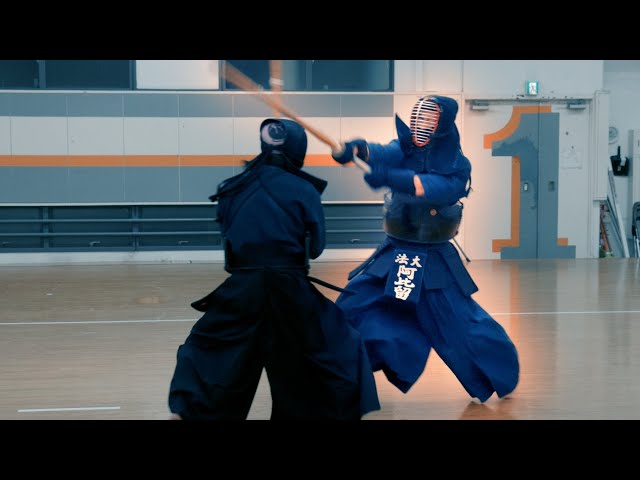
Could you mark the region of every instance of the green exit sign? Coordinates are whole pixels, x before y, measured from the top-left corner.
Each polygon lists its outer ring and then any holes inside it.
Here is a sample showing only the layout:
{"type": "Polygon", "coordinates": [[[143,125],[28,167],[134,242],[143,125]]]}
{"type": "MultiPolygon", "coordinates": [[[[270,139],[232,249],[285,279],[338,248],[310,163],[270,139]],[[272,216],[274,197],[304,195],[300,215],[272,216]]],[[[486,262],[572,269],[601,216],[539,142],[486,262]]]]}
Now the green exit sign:
{"type": "Polygon", "coordinates": [[[527,81],[526,84],[526,95],[530,96],[534,96],[538,95],[539,89],[539,82],[531,81],[527,81]]]}

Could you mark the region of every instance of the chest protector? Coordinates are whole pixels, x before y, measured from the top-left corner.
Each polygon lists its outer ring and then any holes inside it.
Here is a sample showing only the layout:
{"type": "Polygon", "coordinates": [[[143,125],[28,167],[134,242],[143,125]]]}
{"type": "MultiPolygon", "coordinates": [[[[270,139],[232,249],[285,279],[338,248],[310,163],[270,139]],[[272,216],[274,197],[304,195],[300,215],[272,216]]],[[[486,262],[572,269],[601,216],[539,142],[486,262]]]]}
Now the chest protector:
{"type": "Polygon", "coordinates": [[[421,197],[395,192],[385,193],[383,212],[384,221],[383,226],[385,233],[391,237],[409,242],[426,243],[437,243],[446,242],[457,236],[462,217],[462,203],[458,202],[450,206],[434,206],[428,203],[421,197]]]}

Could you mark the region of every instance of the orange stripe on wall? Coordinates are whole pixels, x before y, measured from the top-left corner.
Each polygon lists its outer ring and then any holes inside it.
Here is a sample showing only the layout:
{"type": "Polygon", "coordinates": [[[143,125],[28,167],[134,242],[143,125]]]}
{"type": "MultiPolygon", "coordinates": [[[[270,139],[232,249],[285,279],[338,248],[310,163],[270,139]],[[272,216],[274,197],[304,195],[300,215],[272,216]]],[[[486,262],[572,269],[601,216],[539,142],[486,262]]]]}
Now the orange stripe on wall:
{"type": "Polygon", "coordinates": [[[253,159],[254,157],[250,155],[179,155],[180,162],[180,166],[190,167],[203,166],[230,166],[237,167],[243,165],[244,161],[253,159]]]}
{"type": "Polygon", "coordinates": [[[0,166],[31,167],[67,167],[67,155],[23,155],[19,156],[3,155],[0,158],[0,166]]]}
{"type": "Polygon", "coordinates": [[[67,157],[67,165],[71,167],[123,167],[125,164],[125,157],[121,155],[107,156],[96,156],[88,155],[86,156],[71,156],[67,157]]]}
{"type": "Polygon", "coordinates": [[[551,106],[514,106],[511,117],[505,126],[500,130],[491,134],[484,135],[484,149],[491,149],[493,142],[507,138],[514,133],[519,125],[521,115],[525,113],[536,113],[551,112],[551,106]]]}
{"type": "MultiPolygon", "coordinates": [[[[174,167],[219,166],[238,167],[248,160],[252,160],[256,156],[250,155],[74,155],[70,156],[62,155],[0,155],[0,166],[11,167],[174,167]]],[[[305,166],[322,166],[341,167],[329,154],[308,154],[305,159],[305,166]]],[[[348,166],[355,166],[351,162],[348,166]]]]}
{"type": "Polygon", "coordinates": [[[125,158],[125,166],[130,167],[166,167],[170,166],[175,167],[179,166],[179,159],[178,155],[162,155],[158,156],[154,155],[126,155],[125,158]]]}
{"type": "MultiPolygon", "coordinates": [[[[330,154],[308,154],[305,158],[305,166],[321,166],[342,167],[342,165],[338,163],[332,158],[330,154]]],[[[356,165],[351,162],[345,165],[351,167],[356,165]]]]}
{"type": "Polygon", "coordinates": [[[492,252],[500,252],[501,248],[508,246],[512,246],[515,247],[519,245],[519,224],[520,202],[520,158],[517,156],[512,156],[511,199],[511,239],[496,239],[492,241],[492,252]]]}

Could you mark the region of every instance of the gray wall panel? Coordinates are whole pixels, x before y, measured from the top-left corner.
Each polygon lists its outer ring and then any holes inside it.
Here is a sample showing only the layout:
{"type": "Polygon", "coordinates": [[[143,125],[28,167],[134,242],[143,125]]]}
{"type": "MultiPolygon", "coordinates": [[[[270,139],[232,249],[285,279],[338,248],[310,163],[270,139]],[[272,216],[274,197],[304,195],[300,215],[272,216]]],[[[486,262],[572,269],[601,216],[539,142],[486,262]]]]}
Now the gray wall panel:
{"type": "Polygon", "coordinates": [[[326,95],[314,95],[300,94],[296,95],[290,94],[283,94],[282,98],[285,105],[299,115],[305,117],[338,117],[340,114],[340,96],[328,94],[326,95]]]}
{"type": "Polygon", "coordinates": [[[304,170],[310,174],[326,180],[328,184],[322,196],[322,201],[382,201],[384,193],[387,189],[383,189],[376,191],[372,190],[364,180],[363,175],[361,170],[357,168],[327,167],[319,166],[321,167],[304,167],[304,170]]]}
{"type": "Polygon", "coordinates": [[[233,116],[238,117],[269,117],[273,116],[273,109],[265,104],[255,95],[234,94],[236,95],[232,95],[233,107],[233,116]]]}
{"type": "MultiPolygon", "coordinates": [[[[227,117],[231,116],[248,117],[272,116],[273,110],[255,95],[241,94],[208,95],[204,94],[179,95],[167,94],[93,94],[74,93],[70,94],[50,93],[17,93],[15,94],[0,94],[0,115],[33,116],[67,116],[86,116],[171,117],[227,117]]],[[[282,94],[283,103],[300,116],[313,117],[362,116],[380,117],[393,115],[393,95],[297,94],[282,94]]]]}
{"type": "Polygon", "coordinates": [[[127,167],[125,170],[125,201],[130,202],[179,202],[179,167],[127,167]]]}
{"type": "MultiPolygon", "coordinates": [[[[300,116],[305,117],[336,117],[340,116],[340,106],[341,96],[336,94],[319,95],[305,94],[282,94],[282,100],[285,106],[300,116]]],[[[233,115],[239,117],[268,117],[273,116],[273,109],[262,101],[257,95],[243,94],[235,94],[233,97],[233,115]]]]}
{"type": "Polygon", "coordinates": [[[352,117],[388,117],[394,115],[393,95],[365,95],[341,95],[341,112],[335,116],[352,117]]]}
{"type": "Polygon", "coordinates": [[[36,116],[61,117],[67,115],[66,94],[46,93],[16,93],[9,96],[10,112],[12,116],[36,116]]]}
{"type": "Polygon", "coordinates": [[[224,180],[236,174],[234,167],[182,167],[180,174],[180,190],[181,196],[180,201],[185,202],[208,202],[211,195],[215,193],[219,184],[224,180]]]}
{"type": "Polygon", "coordinates": [[[0,93],[0,116],[9,116],[10,114],[10,110],[9,95],[11,94],[4,93],[0,93]]]}
{"type": "Polygon", "coordinates": [[[124,115],[123,94],[103,94],[93,93],[81,94],[77,94],[67,94],[68,115],[76,117],[78,116],[87,117],[121,117],[124,115]]]}
{"type": "Polygon", "coordinates": [[[124,114],[128,117],[178,117],[178,96],[174,94],[128,94],[124,96],[124,114]]]}
{"type": "Polygon", "coordinates": [[[124,201],[124,167],[109,167],[105,168],[97,167],[75,167],[69,169],[69,189],[70,201],[75,203],[104,202],[120,202],[124,201]]]}
{"type": "Polygon", "coordinates": [[[64,167],[2,167],[0,171],[0,203],[41,203],[70,202],[68,186],[69,169],[64,167]]]}
{"type": "Polygon", "coordinates": [[[230,117],[233,115],[232,108],[232,95],[227,95],[185,94],[178,95],[179,107],[179,117],[230,117]]]}

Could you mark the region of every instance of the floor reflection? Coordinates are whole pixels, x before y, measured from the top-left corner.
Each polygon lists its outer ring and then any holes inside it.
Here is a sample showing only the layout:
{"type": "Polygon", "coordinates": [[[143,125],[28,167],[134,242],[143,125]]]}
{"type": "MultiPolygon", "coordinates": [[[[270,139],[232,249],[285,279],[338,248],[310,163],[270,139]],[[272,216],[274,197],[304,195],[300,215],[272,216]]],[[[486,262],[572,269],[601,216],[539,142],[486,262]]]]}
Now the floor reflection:
{"type": "Polygon", "coordinates": [[[514,402],[512,398],[507,397],[498,400],[494,405],[490,406],[486,404],[479,404],[471,401],[464,410],[458,419],[461,420],[515,420],[516,418],[512,413],[514,402]]]}
{"type": "MultiPolygon", "coordinates": [[[[62,407],[105,404],[121,406],[120,410],[104,413],[82,413],[82,418],[167,419],[166,393],[175,360],[176,349],[188,334],[191,324],[180,320],[199,317],[189,304],[227,277],[222,265],[202,264],[174,265],[136,265],[0,268],[0,384],[4,387],[0,403],[0,419],[22,419],[19,408],[62,407]]],[[[375,373],[382,410],[368,414],[364,420],[594,420],[605,419],[640,420],[640,259],[613,259],[497,261],[472,261],[468,268],[480,289],[473,298],[503,326],[517,347],[521,366],[519,385],[505,400],[494,396],[482,405],[472,403],[470,396],[433,350],[422,375],[407,395],[394,388],[380,371],[375,373]]],[[[311,274],[336,285],[345,285],[348,272],[358,265],[354,262],[326,262],[313,264],[311,274]]],[[[262,379],[248,418],[268,420],[272,406],[268,381],[262,379]]],[[[57,412],[51,418],[79,418],[80,414],[57,412]]],[[[318,287],[330,298],[338,295],[334,291],[318,287]]]]}

